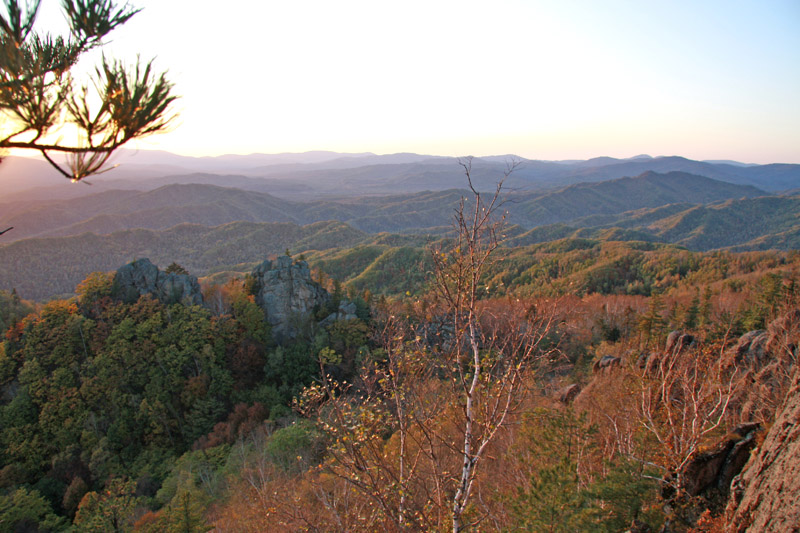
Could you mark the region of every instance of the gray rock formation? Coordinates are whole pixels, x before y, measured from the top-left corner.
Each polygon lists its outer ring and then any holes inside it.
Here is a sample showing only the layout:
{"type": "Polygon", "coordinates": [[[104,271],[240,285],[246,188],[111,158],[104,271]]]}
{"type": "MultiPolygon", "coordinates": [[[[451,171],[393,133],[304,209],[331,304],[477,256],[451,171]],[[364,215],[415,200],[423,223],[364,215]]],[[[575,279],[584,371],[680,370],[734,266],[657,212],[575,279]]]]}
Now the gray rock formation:
{"type": "Polygon", "coordinates": [[[294,261],[288,256],[281,256],[273,261],[267,260],[256,267],[252,273],[257,289],[255,301],[265,312],[268,321],[272,327],[273,337],[279,342],[296,337],[303,326],[316,321],[318,313],[328,314],[318,325],[325,326],[337,320],[355,318],[355,304],[342,299],[337,309],[331,309],[332,297],[325,289],[312,279],[308,265],[305,261],[294,261]]]}
{"type": "Polygon", "coordinates": [[[133,261],[117,270],[114,280],[114,292],[115,296],[125,301],[131,302],[137,300],[141,295],[148,294],[167,304],[180,303],[187,305],[203,305],[203,299],[199,283],[196,277],[188,274],[170,273],[162,272],[146,258],[133,261]]]}
{"type": "Polygon", "coordinates": [[[768,332],[764,330],[753,330],[742,335],[733,350],[734,350],[738,364],[746,363],[752,365],[759,365],[764,361],[766,353],[766,347],[770,336],[768,332]]]}
{"type": "Polygon", "coordinates": [[[339,305],[338,309],[325,318],[319,324],[324,327],[338,320],[347,320],[357,318],[356,311],[356,305],[350,301],[342,300],[339,305]]]}

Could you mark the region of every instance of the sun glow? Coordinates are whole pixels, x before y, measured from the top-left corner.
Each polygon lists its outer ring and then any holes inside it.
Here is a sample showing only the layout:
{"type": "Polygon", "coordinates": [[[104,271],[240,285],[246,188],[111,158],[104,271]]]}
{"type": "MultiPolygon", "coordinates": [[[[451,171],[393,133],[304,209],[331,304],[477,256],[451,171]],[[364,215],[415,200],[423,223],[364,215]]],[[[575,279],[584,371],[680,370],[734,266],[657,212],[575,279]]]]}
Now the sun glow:
{"type": "MultiPolygon", "coordinates": [[[[144,9],[117,33],[106,51],[125,60],[157,58],[157,66],[168,71],[182,97],[178,105],[181,115],[174,131],[137,143],[140,148],[163,149],[191,155],[312,150],[489,154],[515,152],[522,156],[547,159],[633,153],[678,154],[701,158],[728,158],[759,162],[800,162],[799,104],[796,95],[800,90],[800,6],[788,0],[764,6],[710,2],[700,5],[686,1],[655,5],[619,0],[606,3],[502,0],[498,2],[411,1],[400,4],[352,0],[334,3],[321,1],[248,3],[245,9],[222,9],[209,2],[137,0],[144,9]]],[[[41,18],[44,25],[59,24],[57,5],[44,3],[41,18]]]]}

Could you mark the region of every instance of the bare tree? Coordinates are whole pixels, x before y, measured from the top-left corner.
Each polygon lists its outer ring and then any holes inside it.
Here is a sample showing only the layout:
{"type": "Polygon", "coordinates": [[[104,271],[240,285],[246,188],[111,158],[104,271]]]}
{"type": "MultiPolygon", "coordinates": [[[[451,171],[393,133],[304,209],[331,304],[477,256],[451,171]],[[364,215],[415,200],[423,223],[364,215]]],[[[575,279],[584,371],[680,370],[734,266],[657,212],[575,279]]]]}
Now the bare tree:
{"type": "Polygon", "coordinates": [[[437,419],[446,407],[447,398],[439,393],[440,385],[435,376],[436,365],[431,362],[430,355],[402,321],[393,316],[385,316],[383,327],[375,333],[375,338],[385,349],[385,360],[367,364],[361,371],[356,384],[334,381],[321,366],[322,377],[319,383],[306,389],[298,406],[302,412],[310,406],[318,412],[318,426],[329,437],[328,458],[324,466],[325,471],[351,485],[370,500],[372,512],[361,519],[369,523],[379,523],[389,531],[439,529],[443,518],[437,511],[443,509],[445,501],[443,470],[440,455],[442,440],[434,427],[437,419]],[[384,439],[387,432],[393,436],[388,442],[384,439]]]}
{"type": "Polygon", "coordinates": [[[454,378],[452,382],[461,411],[460,418],[461,445],[459,451],[461,465],[451,504],[452,531],[456,533],[474,524],[464,524],[464,514],[470,501],[481,462],[485,459],[488,448],[520,404],[524,371],[529,368],[546,333],[552,326],[552,313],[536,317],[535,313],[515,314],[509,308],[504,316],[492,316],[482,305],[482,277],[500,243],[505,216],[501,211],[501,194],[504,182],[517,167],[519,162],[511,161],[494,192],[485,198],[473,181],[472,158],[461,160],[471,194],[469,200],[463,198],[454,218],[456,238],[448,252],[440,249],[433,252],[436,289],[451,317],[454,334],[452,349],[447,355],[454,378]]]}
{"type": "Polygon", "coordinates": [[[672,483],[679,494],[683,487],[682,470],[698,450],[716,431],[724,426],[727,411],[735,392],[737,369],[725,369],[725,363],[712,345],[689,351],[678,349],[652,356],[642,377],[640,409],[641,423],[660,445],[653,458],[655,463],[666,471],[674,473],[672,483]]]}
{"type": "MultiPolygon", "coordinates": [[[[524,399],[526,378],[531,375],[536,357],[547,353],[543,343],[554,322],[553,310],[533,307],[520,300],[490,301],[480,281],[500,242],[504,217],[500,211],[502,182],[485,198],[473,181],[471,158],[461,161],[471,194],[462,200],[454,216],[454,238],[433,251],[435,296],[417,303],[408,322],[388,309],[379,322],[385,325],[375,339],[384,349],[383,357],[364,366],[354,383],[339,383],[324,373],[319,383],[306,389],[298,408],[316,413],[319,428],[327,434],[330,444],[324,470],[349,484],[371,502],[363,521],[380,525],[388,531],[452,529],[455,533],[476,525],[487,517],[480,511],[466,512],[479,488],[478,475],[498,434],[506,428],[524,399]]],[[[504,174],[507,178],[517,165],[511,163],[504,174]]]]}

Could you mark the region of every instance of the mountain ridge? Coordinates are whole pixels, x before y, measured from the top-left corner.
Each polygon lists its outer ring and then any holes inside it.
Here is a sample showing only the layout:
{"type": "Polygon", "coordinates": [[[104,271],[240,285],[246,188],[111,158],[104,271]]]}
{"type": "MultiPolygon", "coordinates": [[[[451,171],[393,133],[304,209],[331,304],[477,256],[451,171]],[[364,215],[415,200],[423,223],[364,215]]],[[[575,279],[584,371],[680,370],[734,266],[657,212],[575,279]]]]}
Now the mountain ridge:
{"type": "MultiPolygon", "coordinates": [[[[5,237],[5,242],[34,237],[75,235],[87,231],[103,234],[134,228],[165,229],[184,222],[214,226],[234,221],[311,223],[326,220],[340,220],[368,233],[389,232],[424,231],[428,228],[447,226],[466,191],[457,188],[401,194],[333,198],[306,202],[288,200],[268,193],[210,184],[180,183],[165,185],[150,191],[103,191],[95,197],[87,196],[61,201],[50,200],[31,204],[27,210],[20,203],[0,204],[0,225],[14,226],[16,230],[5,237]]],[[[679,172],[663,174],[647,172],[637,177],[570,185],[550,192],[510,191],[503,197],[510,221],[530,229],[536,226],[565,222],[592,215],[611,215],[633,210],[683,202],[706,203],[732,198],[761,196],[768,193],[751,186],[743,186],[679,172]]]]}
{"type": "MultiPolygon", "coordinates": [[[[210,184],[225,185],[225,176],[236,176],[244,184],[243,178],[253,179],[247,187],[264,191],[262,180],[272,180],[272,187],[282,181],[294,199],[365,193],[378,194],[405,193],[462,186],[464,182],[463,170],[455,157],[405,153],[380,155],[368,153],[348,154],[321,151],[302,154],[254,154],[247,156],[233,155],[202,158],[175,155],[167,152],[123,151],[115,160],[120,166],[91,181],[99,188],[129,188],[152,188],[169,183],[169,178],[203,173],[210,184]]],[[[680,156],[636,157],[625,159],[602,157],[585,160],[546,161],[501,155],[473,158],[473,176],[478,184],[488,192],[502,178],[508,162],[514,160],[522,163],[506,181],[509,187],[531,191],[555,188],[586,181],[599,181],[639,175],[649,170],[660,172],[681,171],[739,184],[756,186],[770,192],[800,188],[800,165],[776,163],[756,165],[724,161],[695,161],[680,156]]],[[[42,160],[9,155],[0,166],[0,178],[6,194],[18,194],[28,199],[37,194],[48,194],[56,198],[90,194],[90,190],[68,183],[42,160]]]]}

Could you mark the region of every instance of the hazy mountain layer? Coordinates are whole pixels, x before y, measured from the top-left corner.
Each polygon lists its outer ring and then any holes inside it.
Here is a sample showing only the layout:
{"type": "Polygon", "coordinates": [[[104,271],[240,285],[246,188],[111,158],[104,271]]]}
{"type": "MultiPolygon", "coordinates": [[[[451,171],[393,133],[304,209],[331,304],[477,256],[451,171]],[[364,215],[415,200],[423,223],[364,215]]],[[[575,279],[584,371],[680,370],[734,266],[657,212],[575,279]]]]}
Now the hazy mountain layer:
{"type": "MultiPolygon", "coordinates": [[[[107,191],[95,195],[60,201],[26,202],[19,201],[0,204],[0,226],[16,228],[3,237],[4,243],[31,237],[78,235],[85,232],[104,234],[133,228],[166,229],[181,223],[192,223],[213,226],[237,221],[310,223],[327,220],[339,220],[365,232],[438,232],[449,225],[462,197],[467,194],[462,190],[428,191],[410,194],[348,197],[310,202],[288,201],[266,193],[204,184],[172,184],[150,191],[107,191]]],[[[649,172],[635,178],[622,178],[605,182],[576,184],[548,193],[510,191],[502,196],[509,220],[528,229],[543,225],[570,221],[590,215],[613,215],[636,209],[688,202],[699,204],[735,198],[759,196],[767,194],[751,186],[743,186],[679,172],[660,174],[649,172]]]]}
{"type": "MultiPolygon", "coordinates": [[[[409,154],[339,154],[331,152],[310,152],[302,154],[253,154],[245,156],[187,157],[164,152],[122,151],[117,157],[118,168],[91,180],[94,188],[71,184],[42,161],[17,157],[7,157],[0,166],[0,178],[3,193],[16,199],[69,198],[111,188],[149,190],[173,183],[199,182],[265,192],[297,200],[345,195],[412,193],[427,190],[444,190],[465,187],[464,171],[456,158],[409,154]]],[[[649,171],[662,173],[679,171],[774,192],[800,187],[800,164],[747,165],[731,161],[695,161],[680,157],[659,157],[639,156],[629,159],[601,157],[584,161],[537,161],[508,156],[474,158],[472,165],[473,182],[480,190],[492,190],[512,159],[521,163],[506,181],[506,186],[516,190],[536,191],[584,182],[591,182],[636,176],[649,171]]]]}
{"type": "Polygon", "coordinates": [[[184,224],[162,231],[140,229],[118,232],[108,235],[84,234],[77,236],[21,240],[0,248],[0,287],[15,288],[24,298],[45,299],[59,294],[70,293],[91,272],[113,270],[134,259],[147,257],[155,264],[165,266],[175,261],[194,273],[201,274],[241,263],[260,261],[269,256],[283,253],[287,248],[318,249],[354,246],[367,238],[366,234],[339,222],[330,222],[301,226],[291,223],[261,223],[237,222],[215,227],[184,224]]]}

